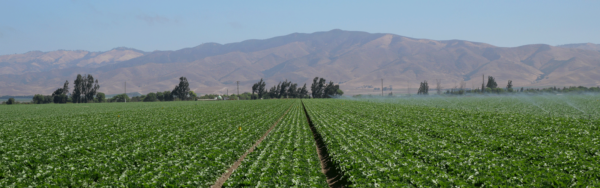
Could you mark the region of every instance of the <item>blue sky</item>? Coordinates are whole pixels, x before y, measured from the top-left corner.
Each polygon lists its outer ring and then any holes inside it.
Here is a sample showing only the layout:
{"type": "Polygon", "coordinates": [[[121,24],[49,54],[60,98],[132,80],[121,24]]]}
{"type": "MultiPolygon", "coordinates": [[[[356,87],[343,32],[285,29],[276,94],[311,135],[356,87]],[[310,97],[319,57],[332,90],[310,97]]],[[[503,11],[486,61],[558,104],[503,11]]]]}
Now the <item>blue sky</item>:
{"type": "Polygon", "coordinates": [[[105,51],[117,47],[130,47],[146,51],[163,50],[175,50],[199,45],[208,42],[226,43],[237,42],[249,39],[264,39],[296,32],[307,33],[337,29],[369,32],[374,33],[391,33],[409,37],[442,40],[457,39],[488,43],[496,46],[509,47],[541,43],[553,45],[591,42],[600,44],[600,1],[585,0],[557,1],[546,0],[542,1],[527,0],[515,1],[462,1],[458,0],[446,1],[238,1],[111,1],[82,1],[78,0],[64,1],[32,1],[22,0],[16,1],[0,0],[0,55],[19,53],[36,50],[49,51],[62,49],[73,50],[105,51]]]}

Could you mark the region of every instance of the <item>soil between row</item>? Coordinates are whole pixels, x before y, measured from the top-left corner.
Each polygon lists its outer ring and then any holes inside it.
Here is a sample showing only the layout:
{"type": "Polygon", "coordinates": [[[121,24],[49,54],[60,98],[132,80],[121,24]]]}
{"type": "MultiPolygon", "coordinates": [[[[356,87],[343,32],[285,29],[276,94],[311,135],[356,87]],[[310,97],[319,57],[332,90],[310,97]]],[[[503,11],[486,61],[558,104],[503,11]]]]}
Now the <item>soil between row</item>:
{"type": "Polygon", "coordinates": [[[334,188],[343,187],[348,187],[351,183],[344,175],[342,170],[340,170],[339,166],[331,160],[326,144],[325,144],[321,135],[316,128],[315,128],[303,102],[302,101],[302,105],[309,125],[316,143],[316,147],[318,155],[320,159],[322,170],[326,177],[327,177],[327,181],[330,187],[334,188]]]}
{"type": "MultiPolygon", "coordinates": [[[[302,106],[311,131],[313,135],[318,156],[320,160],[322,172],[326,176],[328,185],[333,188],[343,187],[347,187],[352,183],[347,180],[337,164],[336,164],[331,160],[326,144],[325,144],[321,135],[316,128],[315,128],[303,102],[302,101],[302,106]]],[[[223,185],[232,174],[241,164],[245,157],[255,149],[267,136],[283,118],[286,115],[293,105],[286,110],[286,111],[265,133],[260,139],[256,141],[254,145],[235,162],[215,183],[211,188],[219,188],[223,186],[223,185]]]]}
{"type": "Polygon", "coordinates": [[[260,139],[256,141],[254,145],[252,145],[250,149],[239,158],[226,172],[222,174],[222,175],[215,183],[211,188],[221,188],[223,185],[235,170],[239,167],[246,156],[250,153],[254,151],[254,150],[267,136],[283,118],[288,112],[292,107],[294,105],[291,105],[281,117],[270,127],[260,139]]]}

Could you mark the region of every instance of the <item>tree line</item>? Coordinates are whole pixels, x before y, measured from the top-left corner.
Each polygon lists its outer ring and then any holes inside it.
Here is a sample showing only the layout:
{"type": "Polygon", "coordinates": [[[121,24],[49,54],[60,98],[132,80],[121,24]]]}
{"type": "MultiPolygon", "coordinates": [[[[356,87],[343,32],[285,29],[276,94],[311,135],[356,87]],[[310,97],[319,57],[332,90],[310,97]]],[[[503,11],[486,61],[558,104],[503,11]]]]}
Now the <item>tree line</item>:
{"type": "MultiPolygon", "coordinates": [[[[63,103],[81,103],[104,102],[140,102],[169,101],[192,100],[196,100],[197,96],[192,90],[190,92],[189,83],[186,77],[179,77],[180,81],[173,90],[169,91],[150,93],[149,94],[130,98],[125,94],[116,95],[109,99],[106,99],[106,94],[99,92],[100,86],[97,79],[96,79],[90,74],[86,74],[84,75],[78,74],[73,83],[73,90],[69,92],[70,89],[68,80],[64,82],[63,86],[57,89],[50,95],[37,94],[33,96],[32,104],[63,103]]],[[[17,104],[18,102],[11,97],[6,101],[2,103],[6,104],[17,104]]]]}
{"type": "Polygon", "coordinates": [[[238,95],[236,94],[227,95],[215,94],[206,94],[203,96],[197,98],[200,99],[212,99],[210,100],[218,99],[219,96],[221,96],[221,99],[224,100],[250,100],[256,98],[249,92],[243,92],[243,93],[238,95]]]}
{"type": "Polygon", "coordinates": [[[179,84],[177,84],[173,90],[153,93],[152,92],[145,95],[138,96],[130,98],[125,94],[118,95],[114,97],[110,102],[125,102],[123,101],[132,102],[146,102],[169,101],[175,101],[196,100],[197,96],[195,92],[191,91],[189,87],[189,83],[186,77],[179,77],[179,84]]]}
{"type": "Polygon", "coordinates": [[[334,84],[331,80],[328,84],[326,84],[326,80],[323,78],[315,77],[311,86],[311,92],[312,98],[330,98],[339,96],[343,95],[343,90],[339,89],[339,85],[334,84]]]}
{"type": "Polygon", "coordinates": [[[251,93],[252,99],[262,99],[285,98],[330,98],[343,95],[343,91],[339,89],[339,85],[334,84],[331,80],[328,84],[324,78],[315,77],[311,86],[311,90],[310,95],[306,85],[306,82],[301,88],[297,83],[293,83],[287,80],[280,82],[276,85],[272,86],[267,92],[266,88],[266,84],[262,79],[257,83],[253,84],[251,93]]]}
{"type": "MultiPolygon", "coordinates": [[[[498,87],[498,84],[493,76],[488,76],[488,80],[487,83],[482,83],[482,88],[466,88],[466,83],[462,80],[459,86],[454,88],[448,89],[444,92],[441,91],[440,80],[437,80],[437,85],[436,89],[439,94],[455,95],[472,94],[499,94],[522,93],[573,93],[596,92],[600,92],[600,86],[596,87],[573,86],[560,88],[560,87],[536,88],[526,88],[522,87],[519,89],[517,88],[515,89],[512,83],[512,80],[508,80],[505,87],[498,87]]],[[[426,80],[423,83],[422,81],[418,91],[418,95],[428,95],[429,87],[426,80]]]]}
{"type": "Polygon", "coordinates": [[[57,89],[50,95],[44,95],[38,94],[34,95],[33,100],[33,104],[58,103],[65,103],[69,102],[74,103],[105,102],[104,93],[97,92],[100,87],[98,80],[94,78],[91,74],[86,74],[84,75],[78,74],[73,84],[73,91],[69,94],[69,84],[68,80],[64,83],[62,88],[57,89]]]}
{"type": "MultiPolygon", "coordinates": [[[[252,86],[252,93],[245,92],[239,95],[234,94],[230,95],[218,95],[208,94],[199,98],[189,87],[189,83],[186,77],[179,77],[179,83],[170,91],[156,92],[130,98],[127,94],[119,94],[107,99],[105,94],[97,91],[101,88],[97,80],[91,74],[81,75],[79,73],[73,83],[73,89],[70,93],[69,80],[65,81],[62,87],[58,88],[50,95],[45,95],[37,94],[33,96],[33,104],[60,103],[80,103],[103,102],[144,102],[167,101],[177,101],[203,99],[213,99],[219,96],[230,99],[238,99],[242,100],[253,99],[288,98],[330,98],[343,95],[343,91],[339,87],[339,85],[335,84],[331,81],[328,84],[325,78],[315,77],[309,91],[306,84],[301,87],[297,84],[287,80],[280,82],[276,85],[272,86],[267,92],[266,88],[266,84],[263,79],[256,83],[252,86]]],[[[18,103],[11,97],[9,100],[3,103],[10,104],[18,103]]]]}

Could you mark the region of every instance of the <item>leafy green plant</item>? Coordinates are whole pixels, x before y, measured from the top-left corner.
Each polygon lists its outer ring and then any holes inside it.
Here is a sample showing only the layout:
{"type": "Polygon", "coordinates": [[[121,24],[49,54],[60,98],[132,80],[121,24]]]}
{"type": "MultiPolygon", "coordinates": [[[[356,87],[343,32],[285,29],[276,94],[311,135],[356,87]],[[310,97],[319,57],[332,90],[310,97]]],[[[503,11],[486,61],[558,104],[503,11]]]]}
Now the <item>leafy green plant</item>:
{"type": "Polygon", "coordinates": [[[249,154],[238,168],[226,182],[225,187],[257,186],[266,187],[328,187],[325,175],[321,172],[320,163],[316,150],[315,143],[300,101],[296,100],[294,104],[287,114],[252,153],[249,154]]]}
{"type": "MultiPolygon", "coordinates": [[[[184,186],[205,187],[212,185],[221,174],[234,162],[292,105],[293,101],[275,101],[197,102],[118,104],[97,103],[87,104],[48,105],[27,107],[17,106],[17,111],[34,113],[39,112],[36,116],[5,119],[0,120],[0,171],[3,175],[0,179],[0,187],[15,186],[55,186],[59,187],[102,186],[128,186],[133,187],[148,186],[152,187],[163,186],[180,187],[184,186]],[[51,109],[57,111],[62,113],[46,112],[51,109]],[[245,131],[239,131],[238,127],[243,127],[245,131]],[[41,110],[35,108],[46,108],[41,110]]],[[[11,107],[2,109],[4,113],[11,107]]]]}
{"type": "Polygon", "coordinates": [[[600,153],[597,146],[600,142],[596,139],[600,134],[598,127],[598,120],[541,116],[524,113],[464,110],[457,108],[447,109],[424,106],[337,100],[306,101],[308,111],[315,125],[324,138],[333,160],[338,163],[355,187],[381,186],[385,187],[414,186],[418,187],[481,186],[516,186],[535,187],[598,186],[600,182],[598,178],[600,153]]]}

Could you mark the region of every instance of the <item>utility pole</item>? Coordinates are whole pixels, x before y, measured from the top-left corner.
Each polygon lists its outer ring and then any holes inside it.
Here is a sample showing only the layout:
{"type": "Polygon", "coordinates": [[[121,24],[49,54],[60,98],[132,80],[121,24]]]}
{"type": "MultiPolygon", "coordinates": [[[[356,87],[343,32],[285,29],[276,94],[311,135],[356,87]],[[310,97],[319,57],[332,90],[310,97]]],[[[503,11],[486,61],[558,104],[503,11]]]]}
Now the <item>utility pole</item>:
{"type": "Polygon", "coordinates": [[[409,82],[407,79],[407,88],[408,92],[407,90],[407,95],[410,96],[410,89],[409,82]]]}
{"type": "Polygon", "coordinates": [[[483,93],[485,90],[484,91],[485,87],[484,74],[482,74],[482,88],[481,92],[483,93]]]}
{"type": "Polygon", "coordinates": [[[126,95],[127,97],[126,92],[126,80],[124,86],[125,86],[124,89],[125,92],[123,98],[124,96],[124,101],[126,104],[126,95]]]}
{"type": "Polygon", "coordinates": [[[237,81],[237,98],[239,101],[239,81],[237,81]]]}
{"type": "Polygon", "coordinates": [[[383,79],[381,79],[381,87],[382,95],[381,95],[383,98],[383,79]]]}

